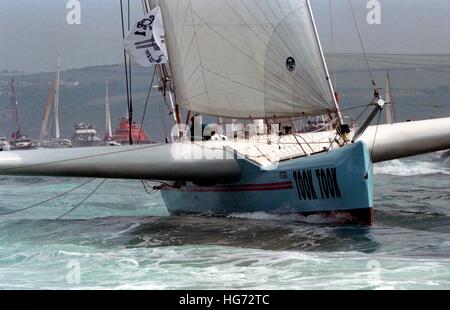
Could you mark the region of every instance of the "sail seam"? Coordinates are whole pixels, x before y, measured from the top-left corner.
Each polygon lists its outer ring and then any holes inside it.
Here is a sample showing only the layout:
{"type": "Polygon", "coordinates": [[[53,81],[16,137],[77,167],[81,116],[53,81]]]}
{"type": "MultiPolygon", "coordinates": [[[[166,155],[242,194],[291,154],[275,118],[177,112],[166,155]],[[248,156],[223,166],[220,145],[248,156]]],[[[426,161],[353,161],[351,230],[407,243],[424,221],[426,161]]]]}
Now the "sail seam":
{"type": "Polygon", "coordinates": [[[188,57],[194,44],[194,37],[193,37],[190,44],[188,50],[187,48],[186,54],[183,61],[182,65],[182,69],[184,72],[187,63],[188,57]]]}
{"type": "MultiPolygon", "coordinates": [[[[268,24],[272,26],[273,32],[277,32],[277,30],[282,23],[292,15],[307,8],[306,6],[295,9],[291,7],[292,12],[279,21],[276,27],[270,22],[270,20],[260,7],[259,7],[255,1],[256,6],[259,10],[262,15],[266,18],[268,24]]],[[[323,103],[328,101],[316,91],[314,87],[311,87],[310,83],[308,82],[306,78],[300,76],[296,76],[301,80],[307,85],[309,90],[312,91],[318,102],[322,101],[323,103]]],[[[318,81],[308,73],[310,70],[303,70],[309,80],[320,86],[320,81],[318,81]]],[[[286,48],[289,50],[289,46],[285,40],[281,36],[280,39],[286,48]]],[[[298,49],[301,49],[301,46],[298,45],[296,41],[292,41],[292,43],[296,44],[298,49]]],[[[249,8],[244,4],[243,4],[249,12],[250,12],[249,8]]],[[[301,67],[305,68],[303,62],[301,67]]],[[[252,15],[257,21],[258,19],[252,15]]],[[[290,32],[294,32],[292,28],[290,32]]],[[[281,53],[278,54],[282,57],[281,53]]],[[[269,3],[266,1],[267,5],[269,3]]],[[[289,3],[290,6],[290,2],[289,3]]]]}
{"type": "MultiPolygon", "coordinates": [[[[183,88],[180,92],[182,98],[185,91],[192,78],[199,69],[201,69],[201,64],[198,64],[195,68],[191,73],[187,79],[185,80],[183,88]]],[[[185,97],[187,98],[187,94],[185,97]]]]}
{"type": "MultiPolygon", "coordinates": [[[[194,20],[194,13],[198,18],[197,13],[196,15],[192,6],[191,0],[189,0],[189,5],[191,9],[191,17],[193,25],[194,30],[194,34],[198,52],[197,52],[199,56],[200,67],[203,69],[204,67],[203,68],[202,58],[200,52],[200,48],[198,40],[196,25],[195,21],[194,20]]],[[[207,101],[210,108],[210,111],[213,112],[214,110],[211,105],[210,99],[209,98],[207,85],[205,76],[203,71],[202,69],[201,71],[204,83],[205,92],[206,92],[207,101]]]]}
{"type": "Polygon", "coordinates": [[[202,92],[202,93],[194,95],[191,95],[193,96],[187,98],[187,100],[191,100],[196,98],[198,97],[202,97],[200,96],[206,95],[206,92],[202,92]]]}
{"type": "MultiPolygon", "coordinates": [[[[192,13],[196,15],[196,17],[200,19],[206,26],[219,36],[226,42],[238,50],[252,61],[257,64],[261,66],[265,70],[265,65],[260,63],[252,57],[243,51],[217,31],[209,24],[198,15],[191,7],[192,13]]],[[[205,67],[201,64],[202,69],[210,72],[230,81],[249,88],[254,89],[266,95],[272,95],[269,93],[267,93],[265,89],[262,90],[242,83],[240,82],[234,81],[219,74],[205,67]]],[[[295,10],[290,14],[283,19],[277,24],[280,24],[284,20],[294,14],[302,8],[298,8],[300,9],[295,10]]],[[[310,86],[306,79],[300,77],[310,89],[314,92],[314,87],[310,86]]],[[[278,27],[274,27],[269,20],[267,22],[271,25],[275,32],[278,27]]],[[[318,98],[323,99],[317,101],[326,101],[319,95],[318,98]]],[[[211,104],[208,97],[208,102],[211,107],[211,104]]],[[[273,60],[269,58],[274,64],[276,63],[273,60]]],[[[284,41],[283,40],[283,44],[288,47],[284,41]]],[[[263,13],[266,19],[268,19],[266,15],[263,13]]],[[[293,106],[291,103],[287,105],[293,106]]],[[[317,96],[318,92],[314,95],[317,96]]],[[[311,80],[313,80],[308,74],[311,80]]],[[[295,114],[294,110],[292,114],[295,114]]],[[[196,37],[198,35],[195,33],[196,37]]],[[[206,81],[205,86],[206,88],[206,81]]],[[[201,56],[200,59],[201,62],[201,56]]],[[[304,71],[307,72],[307,70],[304,71]]],[[[204,78],[204,73],[203,76],[204,78]]]]}
{"type": "MultiPolygon", "coordinates": [[[[183,47],[183,40],[185,36],[183,35],[185,35],[185,31],[187,27],[186,26],[186,22],[188,18],[188,15],[190,14],[185,14],[185,17],[181,25],[182,29],[181,36],[181,44],[183,47]]],[[[193,42],[194,38],[192,38],[191,44],[193,44],[193,42]]],[[[179,6],[177,6],[177,13],[178,15],[178,10],[179,6]]],[[[188,54],[187,52],[186,57],[188,54]]],[[[184,70],[184,65],[183,68],[184,70]]]]}
{"type": "Polygon", "coordinates": [[[217,31],[208,23],[203,19],[195,12],[192,9],[193,14],[195,14],[197,18],[203,22],[207,27],[223,39],[223,40],[246,56],[253,62],[259,65],[264,68],[264,64],[262,64],[251,56],[246,53],[241,49],[225,37],[217,31]]]}

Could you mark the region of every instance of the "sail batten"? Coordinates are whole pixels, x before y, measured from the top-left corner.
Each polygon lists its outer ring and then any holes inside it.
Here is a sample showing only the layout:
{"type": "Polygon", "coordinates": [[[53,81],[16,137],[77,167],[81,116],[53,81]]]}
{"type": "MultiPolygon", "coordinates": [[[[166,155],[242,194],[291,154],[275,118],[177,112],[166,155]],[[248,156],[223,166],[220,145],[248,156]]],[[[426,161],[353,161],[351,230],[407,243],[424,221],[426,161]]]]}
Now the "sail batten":
{"type": "Polygon", "coordinates": [[[314,26],[306,0],[280,0],[272,1],[250,0],[161,0],[159,3],[164,22],[169,60],[178,104],[188,110],[213,115],[237,118],[284,117],[303,115],[314,115],[333,112],[337,110],[321,55],[320,47],[316,39],[314,26]]]}

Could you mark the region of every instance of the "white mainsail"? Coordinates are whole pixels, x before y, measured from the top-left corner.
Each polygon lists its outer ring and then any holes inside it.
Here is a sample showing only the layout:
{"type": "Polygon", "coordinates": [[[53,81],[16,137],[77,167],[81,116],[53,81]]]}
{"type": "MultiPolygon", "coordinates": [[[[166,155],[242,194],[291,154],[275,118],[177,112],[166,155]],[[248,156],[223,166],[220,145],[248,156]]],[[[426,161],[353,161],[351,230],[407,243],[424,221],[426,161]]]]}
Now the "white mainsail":
{"type": "Polygon", "coordinates": [[[312,115],[336,112],[337,108],[327,69],[322,57],[321,47],[315,32],[314,22],[307,0],[272,0],[268,1],[254,0],[161,0],[159,3],[164,22],[169,60],[172,71],[177,103],[188,110],[212,115],[239,118],[287,117],[305,115],[312,115]]]}

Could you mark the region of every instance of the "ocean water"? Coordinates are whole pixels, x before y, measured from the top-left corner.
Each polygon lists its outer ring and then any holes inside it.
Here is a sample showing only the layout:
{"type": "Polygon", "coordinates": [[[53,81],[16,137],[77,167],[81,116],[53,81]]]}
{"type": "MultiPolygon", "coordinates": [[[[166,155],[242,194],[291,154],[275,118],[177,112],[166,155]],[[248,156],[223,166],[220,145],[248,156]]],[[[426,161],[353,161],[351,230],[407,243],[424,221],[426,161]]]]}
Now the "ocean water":
{"type": "MultiPolygon", "coordinates": [[[[440,158],[442,152],[375,165],[375,224],[371,227],[335,225],[332,220],[319,217],[274,216],[262,213],[235,214],[227,218],[189,217],[169,217],[159,193],[147,194],[139,181],[109,180],[87,201],[67,217],[56,219],[82,201],[102,180],[97,180],[63,197],[22,212],[0,216],[0,289],[450,289],[450,160],[440,158]]],[[[29,206],[71,189],[86,180],[75,179],[0,177],[0,213],[3,214],[29,206]]]]}

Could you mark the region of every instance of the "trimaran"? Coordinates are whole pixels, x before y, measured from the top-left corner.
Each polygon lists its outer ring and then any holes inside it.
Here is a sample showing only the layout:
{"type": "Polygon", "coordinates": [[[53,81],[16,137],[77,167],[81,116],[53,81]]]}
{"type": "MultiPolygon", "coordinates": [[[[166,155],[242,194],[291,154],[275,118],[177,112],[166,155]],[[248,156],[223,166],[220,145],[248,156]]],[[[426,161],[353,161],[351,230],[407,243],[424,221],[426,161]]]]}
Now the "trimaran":
{"type": "Polygon", "coordinates": [[[139,179],[159,181],[161,193],[168,210],[173,215],[199,213],[222,215],[243,212],[296,213],[307,215],[319,213],[329,214],[342,213],[349,216],[348,222],[370,224],[373,220],[373,186],[372,163],[380,162],[450,148],[450,118],[370,126],[385,104],[377,92],[368,105],[372,110],[366,120],[357,129],[343,122],[308,0],[190,0],[143,0],[147,16],[135,24],[137,30],[130,33],[137,52],[142,51],[150,63],[156,63],[163,92],[171,99],[179,127],[173,131],[174,143],[163,144],[52,150],[38,150],[23,152],[6,152],[0,155],[0,174],[139,179]],[[213,125],[214,139],[190,139],[179,113],[179,109],[233,120],[225,134],[219,134],[222,126],[213,125]],[[292,129],[292,119],[326,114],[331,128],[325,131],[302,133],[292,129]],[[246,121],[249,125],[242,131],[235,128],[246,121]]]}

